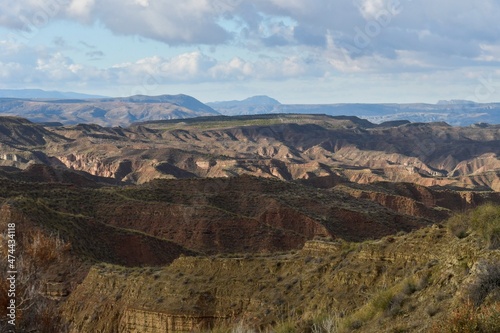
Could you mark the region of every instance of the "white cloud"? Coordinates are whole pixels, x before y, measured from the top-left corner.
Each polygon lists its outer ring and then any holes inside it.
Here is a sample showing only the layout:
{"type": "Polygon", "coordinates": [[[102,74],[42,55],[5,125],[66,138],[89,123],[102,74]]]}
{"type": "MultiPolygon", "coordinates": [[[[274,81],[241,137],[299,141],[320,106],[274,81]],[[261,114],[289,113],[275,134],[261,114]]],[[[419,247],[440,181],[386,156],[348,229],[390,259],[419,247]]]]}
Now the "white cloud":
{"type": "Polygon", "coordinates": [[[383,73],[394,74],[436,71],[455,71],[461,68],[497,66],[500,58],[500,27],[497,22],[500,15],[500,2],[493,0],[474,2],[467,0],[306,0],[98,0],[1,0],[0,5],[0,24],[13,34],[0,43],[0,75],[5,82],[37,82],[42,80],[96,83],[101,80],[117,85],[132,85],[152,77],[160,83],[241,82],[256,80],[281,81],[304,77],[319,79],[362,73],[383,73]],[[36,34],[55,20],[72,20],[109,29],[116,35],[135,36],[152,39],[174,46],[182,46],[177,55],[164,56],[160,53],[138,56],[115,65],[103,64],[98,61],[103,54],[109,55],[108,49],[84,50],[80,59],[61,45],[36,45],[25,41],[36,40],[36,34]],[[199,44],[231,46],[233,51],[204,53],[199,44]]]}
{"type": "Polygon", "coordinates": [[[147,8],[145,7],[149,7],[149,0],[136,0],[135,2],[141,6],[147,8]]]}
{"type": "Polygon", "coordinates": [[[74,64],[71,60],[60,53],[56,53],[47,57],[38,59],[35,67],[36,75],[41,74],[42,77],[57,81],[70,81],[78,79],[79,72],[85,68],[83,66],[78,64],[74,64]]]}
{"type": "Polygon", "coordinates": [[[0,62],[0,77],[4,80],[10,80],[18,73],[22,71],[22,65],[18,63],[10,62],[11,63],[6,63],[0,62]]]}
{"type": "MultiPolygon", "coordinates": [[[[0,6],[0,24],[9,28],[27,30],[38,29],[55,19],[72,19],[89,23],[98,22],[119,35],[137,35],[161,41],[171,45],[182,44],[223,44],[237,40],[240,46],[255,45],[255,41],[260,42],[263,47],[279,47],[290,45],[326,47],[326,36],[330,32],[338,46],[359,48],[360,35],[367,35],[369,39],[361,50],[363,54],[380,54],[389,57],[389,50],[406,50],[464,56],[473,59],[480,53],[482,44],[500,44],[500,27],[497,23],[500,12],[500,2],[493,0],[484,0],[478,3],[465,0],[423,0],[419,1],[403,0],[285,0],[168,0],[162,1],[140,0],[4,0],[0,6]],[[223,21],[234,21],[233,25],[224,24],[223,21]],[[436,43],[444,46],[436,49],[436,43]],[[429,34],[422,38],[424,32],[429,34]]],[[[350,52],[352,56],[361,56],[350,52]]]]}
{"type": "Polygon", "coordinates": [[[70,16],[78,19],[84,21],[88,21],[91,19],[91,15],[95,7],[95,0],[72,0],[67,7],[67,12],[70,16]]]}
{"type": "Polygon", "coordinates": [[[402,9],[402,5],[401,1],[397,0],[357,0],[353,3],[355,3],[359,10],[362,16],[367,20],[379,19],[384,16],[394,16],[399,14],[402,9]]]}

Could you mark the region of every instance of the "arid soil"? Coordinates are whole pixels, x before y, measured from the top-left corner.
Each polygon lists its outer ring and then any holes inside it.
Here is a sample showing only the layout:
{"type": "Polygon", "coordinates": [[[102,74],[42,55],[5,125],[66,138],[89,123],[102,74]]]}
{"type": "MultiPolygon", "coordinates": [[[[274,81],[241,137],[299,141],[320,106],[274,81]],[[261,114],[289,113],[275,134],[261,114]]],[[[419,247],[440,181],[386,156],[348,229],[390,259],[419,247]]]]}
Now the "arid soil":
{"type": "Polygon", "coordinates": [[[496,126],[474,127],[452,127],[442,123],[389,124],[376,125],[354,117],[335,117],[307,115],[273,115],[275,116],[212,117],[195,120],[149,122],[125,128],[107,128],[96,125],[81,125],[61,127],[43,127],[18,118],[0,118],[1,165],[14,166],[23,169],[32,163],[39,163],[86,172],[96,176],[111,178],[124,182],[144,183],[156,178],[181,178],[226,177],[245,174],[284,180],[294,180],[333,176],[364,184],[383,181],[413,183],[429,187],[433,186],[500,191],[500,161],[498,157],[500,146],[500,128],[496,126]]]}
{"type": "MultiPolygon", "coordinates": [[[[84,124],[72,126],[42,126],[17,117],[0,117],[0,252],[7,257],[6,236],[8,224],[16,224],[18,266],[19,328],[29,332],[190,332],[242,322],[263,330],[289,323],[298,332],[311,332],[314,323],[334,314],[341,319],[344,331],[377,332],[433,332],[472,296],[474,285],[488,282],[487,292],[480,291],[480,305],[492,312],[499,303],[496,268],[500,267],[498,247],[491,246],[496,239],[485,239],[486,231],[467,229],[468,220],[459,223],[458,233],[446,220],[483,204],[500,204],[498,145],[500,137],[499,127],[459,128],[440,123],[422,124],[396,123],[377,125],[352,117],[341,117],[284,115],[153,122],[122,128],[84,124]],[[493,280],[484,280],[485,272],[493,274],[493,280]]],[[[0,272],[0,315],[6,310],[7,262],[3,262],[0,272]]]]}

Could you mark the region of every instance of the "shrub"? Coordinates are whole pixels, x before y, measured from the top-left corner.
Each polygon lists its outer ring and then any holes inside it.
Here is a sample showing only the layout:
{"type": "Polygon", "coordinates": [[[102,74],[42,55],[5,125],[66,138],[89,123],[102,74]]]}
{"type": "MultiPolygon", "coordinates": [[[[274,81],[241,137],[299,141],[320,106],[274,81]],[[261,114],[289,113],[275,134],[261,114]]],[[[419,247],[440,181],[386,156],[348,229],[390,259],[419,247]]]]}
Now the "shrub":
{"type": "Polygon", "coordinates": [[[340,317],[335,314],[324,317],[312,325],[312,333],[334,333],[339,332],[340,322],[340,317]]]}
{"type": "Polygon", "coordinates": [[[255,333],[255,330],[254,330],[250,328],[242,321],[241,320],[238,324],[231,329],[231,333],[255,333]]]}
{"type": "Polygon", "coordinates": [[[441,309],[440,308],[437,304],[433,303],[433,304],[428,305],[426,309],[426,313],[431,317],[435,316],[441,309]]]}
{"type": "Polygon", "coordinates": [[[489,249],[495,249],[500,248],[500,207],[492,204],[489,204],[479,207],[471,212],[471,225],[472,229],[482,236],[488,243],[489,249]]]}
{"type": "Polygon", "coordinates": [[[491,292],[500,287],[500,261],[482,261],[477,263],[477,270],[478,272],[476,278],[473,283],[470,284],[468,288],[468,296],[470,301],[476,306],[481,305],[485,299],[491,292]]]}
{"type": "Polygon", "coordinates": [[[466,214],[457,214],[449,218],[447,222],[447,226],[451,233],[460,239],[464,238],[468,236],[469,224],[469,220],[466,214]]]}
{"type": "Polygon", "coordinates": [[[459,238],[463,238],[467,236],[471,230],[480,235],[487,243],[487,244],[490,249],[496,249],[500,248],[500,206],[490,204],[486,204],[464,214],[458,214],[450,218],[447,223],[448,228],[453,234],[459,238]]]}
{"type": "Polygon", "coordinates": [[[296,325],[292,320],[288,320],[279,323],[273,327],[273,329],[269,332],[276,333],[294,333],[298,332],[296,326],[296,325]]]}
{"type": "Polygon", "coordinates": [[[496,303],[487,307],[477,308],[472,302],[468,301],[462,305],[447,318],[436,323],[432,327],[431,332],[440,333],[495,333],[500,332],[500,304],[496,303]]]}
{"type": "MultiPolygon", "coordinates": [[[[372,319],[379,314],[391,314],[391,307],[394,305],[399,307],[401,303],[396,305],[394,302],[399,300],[396,300],[394,291],[390,290],[384,290],[379,292],[367,303],[343,321],[342,324],[344,326],[349,330],[353,330],[357,329],[361,327],[368,321],[372,319]]],[[[398,308],[395,312],[399,312],[398,308]]]]}

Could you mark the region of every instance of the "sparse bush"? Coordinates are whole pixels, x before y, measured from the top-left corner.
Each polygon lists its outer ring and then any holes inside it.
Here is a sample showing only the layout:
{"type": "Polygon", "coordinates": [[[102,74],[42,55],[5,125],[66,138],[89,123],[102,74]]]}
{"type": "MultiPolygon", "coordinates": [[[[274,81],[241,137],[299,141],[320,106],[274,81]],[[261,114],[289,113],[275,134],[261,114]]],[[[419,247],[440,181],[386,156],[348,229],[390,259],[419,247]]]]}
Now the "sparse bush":
{"type": "Polygon", "coordinates": [[[474,231],[482,237],[486,241],[489,248],[494,249],[500,248],[500,206],[491,204],[486,204],[475,209],[467,213],[462,214],[458,214],[452,217],[447,221],[447,225],[450,232],[459,238],[463,238],[469,235],[470,231],[474,231]]]}
{"type": "Polygon", "coordinates": [[[417,287],[413,280],[414,279],[407,279],[403,285],[401,292],[405,294],[406,295],[410,295],[417,291],[417,287]]]}
{"type": "Polygon", "coordinates": [[[473,230],[479,233],[488,243],[489,249],[495,249],[500,248],[500,207],[492,204],[488,204],[478,208],[471,212],[471,226],[473,230]]]}
{"type": "Polygon", "coordinates": [[[391,305],[392,302],[394,297],[394,293],[390,290],[386,290],[381,292],[377,295],[376,296],[371,303],[375,310],[382,312],[388,310],[391,305]]]}
{"type": "Polygon", "coordinates": [[[433,325],[431,332],[436,333],[495,333],[500,332],[500,303],[496,303],[488,307],[476,308],[472,302],[468,301],[460,306],[447,318],[443,322],[441,320],[433,325]]]}
{"type": "Polygon", "coordinates": [[[418,280],[418,281],[415,286],[416,290],[414,291],[419,291],[425,289],[429,284],[430,277],[431,277],[429,273],[424,275],[418,280]]]}
{"type": "Polygon", "coordinates": [[[279,323],[272,329],[268,332],[277,333],[298,333],[296,325],[292,320],[288,320],[279,323]]]}
{"type": "Polygon", "coordinates": [[[447,222],[447,226],[451,233],[460,239],[467,237],[469,233],[468,231],[469,229],[469,219],[467,215],[465,214],[457,214],[449,218],[447,222]]]}
{"type": "Polygon", "coordinates": [[[337,314],[332,314],[328,316],[323,318],[318,322],[313,324],[312,329],[312,333],[334,333],[339,332],[340,322],[340,318],[337,314]]]}
{"type": "Polygon", "coordinates": [[[426,313],[431,317],[435,316],[440,310],[440,307],[436,304],[430,304],[426,309],[426,313]]]}
{"type": "Polygon", "coordinates": [[[246,325],[243,321],[241,321],[233,327],[230,332],[233,333],[256,333],[255,330],[254,330],[246,325]]]}
{"type": "Polygon", "coordinates": [[[394,294],[393,290],[384,290],[375,295],[370,302],[366,304],[358,310],[343,321],[343,326],[350,330],[358,329],[358,328],[362,327],[364,323],[372,319],[378,314],[385,313],[389,313],[390,308],[394,298],[394,294]]]}
{"type": "Polygon", "coordinates": [[[491,292],[500,287],[500,261],[483,261],[477,263],[477,276],[474,282],[470,284],[467,291],[470,301],[476,306],[481,305],[485,299],[491,292]]]}
{"type": "Polygon", "coordinates": [[[388,309],[385,311],[391,316],[396,316],[401,312],[402,306],[404,302],[407,298],[406,294],[401,292],[393,296],[391,300],[390,301],[388,309]]]}
{"type": "Polygon", "coordinates": [[[71,247],[71,244],[64,241],[58,236],[47,236],[39,230],[34,231],[24,235],[27,246],[23,249],[26,255],[39,265],[46,265],[60,257],[62,252],[70,251],[71,247]]]}

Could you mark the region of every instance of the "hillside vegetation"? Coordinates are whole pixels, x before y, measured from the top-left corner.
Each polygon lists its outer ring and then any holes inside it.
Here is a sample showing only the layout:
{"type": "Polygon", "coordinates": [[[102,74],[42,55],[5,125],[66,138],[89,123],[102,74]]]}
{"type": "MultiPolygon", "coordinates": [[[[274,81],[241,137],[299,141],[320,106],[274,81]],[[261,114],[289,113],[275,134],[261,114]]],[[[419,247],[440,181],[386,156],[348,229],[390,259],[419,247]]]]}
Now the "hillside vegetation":
{"type": "MultiPolygon", "coordinates": [[[[4,238],[8,223],[15,223],[18,231],[20,291],[19,327],[27,330],[38,329],[43,332],[186,332],[210,329],[222,331],[236,327],[277,332],[314,332],[334,323],[343,331],[358,330],[362,332],[398,331],[412,332],[441,330],[438,325],[445,323],[450,327],[472,313],[485,328],[496,313],[498,298],[498,207],[491,204],[451,218],[445,225],[435,224],[458,210],[474,207],[477,202],[500,202],[492,193],[475,193],[467,198],[460,192],[431,190],[404,184],[379,184],[368,187],[347,183],[331,188],[321,189],[313,186],[247,176],[225,179],[157,180],[143,185],[109,186],[88,175],[37,166],[24,171],[7,169],[0,173],[0,226],[4,238]],[[414,211],[427,218],[409,216],[414,211]],[[435,206],[438,201],[447,207],[435,206]],[[461,312],[465,303],[468,312],[461,312]]],[[[6,242],[2,242],[2,254],[6,251],[6,242]]]]}
{"type": "MultiPolygon", "coordinates": [[[[15,225],[17,284],[17,328],[18,332],[104,333],[239,332],[305,332],[498,332],[500,289],[500,190],[499,133],[497,126],[458,128],[442,123],[422,124],[395,122],[377,125],[355,117],[332,117],[317,115],[265,115],[261,116],[215,117],[184,121],[164,121],[141,123],[127,128],[82,124],[67,126],[34,123],[18,117],[0,117],[0,253],[8,254],[8,233],[15,225]]],[[[0,271],[0,332],[8,329],[6,318],[9,262],[3,260],[0,271]]],[[[132,103],[151,103],[146,95],[132,103]]]]}
{"type": "MultiPolygon", "coordinates": [[[[169,323],[183,331],[204,331],[211,327],[217,332],[310,332],[498,332],[500,325],[500,252],[489,247],[482,234],[473,231],[466,237],[458,238],[444,226],[432,226],[412,232],[361,243],[350,243],[339,241],[310,241],[299,251],[270,255],[242,255],[210,257],[183,257],[164,268],[130,269],[107,265],[94,265],[85,281],[75,291],[64,305],[64,316],[72,322],[76,331],[84,331],[96,326],[101,332],[143,332],[156,326],[158,332],[169,323]],[[97,314],[95,304],[100,304],[99,309],[106,308],[106,313],[97,314]]],[[[474,223],[489,224],[487,220],[480,218],[474,223]]],[[[479,214],[485,208],[480,208],[470,214],[479,214]]]]}

